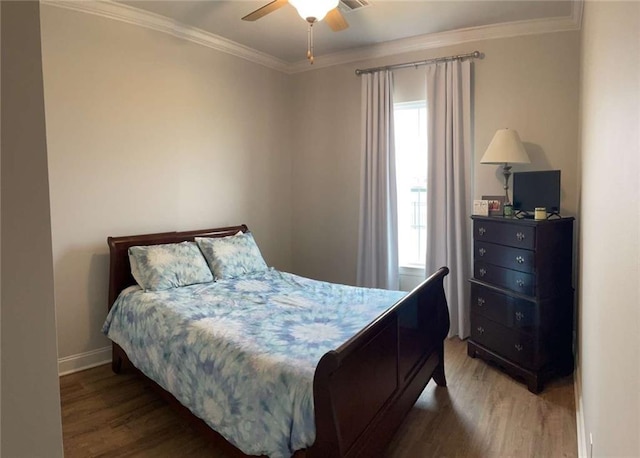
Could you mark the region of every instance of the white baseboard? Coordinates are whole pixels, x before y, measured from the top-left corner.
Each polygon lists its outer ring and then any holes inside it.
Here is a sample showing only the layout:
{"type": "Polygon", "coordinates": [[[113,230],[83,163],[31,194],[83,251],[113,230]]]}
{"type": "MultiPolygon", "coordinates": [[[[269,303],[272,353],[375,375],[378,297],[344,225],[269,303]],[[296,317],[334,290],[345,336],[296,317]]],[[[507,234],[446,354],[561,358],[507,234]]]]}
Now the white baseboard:
{"type": "Polygon", "coordinates": [[[575,396],[576,416],[578,454],[579,458],[590,458],[588,454],[589,449],[587,445],[588,442],[585,428],[584,413],[584,408],[582,398],[581,373],[580,366],[578,364],[574,373],[575,380],[574,387],[575,396]]]}
{"type": "Polygon", "coordinates": [[[59,376],[67,375],[72,373],[77,372],[111,362],[112,354],[112,348],[111,346],[90,351],[57,359],[58,361],[58,366],[59,376]]]}

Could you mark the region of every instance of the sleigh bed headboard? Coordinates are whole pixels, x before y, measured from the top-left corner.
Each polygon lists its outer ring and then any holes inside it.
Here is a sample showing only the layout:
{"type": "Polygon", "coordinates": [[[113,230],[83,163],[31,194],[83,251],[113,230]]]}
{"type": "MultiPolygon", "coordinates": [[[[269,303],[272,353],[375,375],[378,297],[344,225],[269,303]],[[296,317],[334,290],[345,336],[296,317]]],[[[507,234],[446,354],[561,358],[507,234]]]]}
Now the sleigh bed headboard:
{"type": "Polygon", "coordinates": [[[134,246],[143,246],[183,242],[184,241],[194,241],[195,237],[223,237],[236,234],[238,231],[247,232],[249,228],[244,224],[236,226],[231,226],[219,228],[190,231],[176,232],[178,231],[118,237],[108,237],[107,241],[109,246],[110,254],[109,288],[108,307],[110,309],[120,292],[127,287],[136,284],[135,280],[131,274],[131,269],[128,254],[129,247],[134,246]]]}

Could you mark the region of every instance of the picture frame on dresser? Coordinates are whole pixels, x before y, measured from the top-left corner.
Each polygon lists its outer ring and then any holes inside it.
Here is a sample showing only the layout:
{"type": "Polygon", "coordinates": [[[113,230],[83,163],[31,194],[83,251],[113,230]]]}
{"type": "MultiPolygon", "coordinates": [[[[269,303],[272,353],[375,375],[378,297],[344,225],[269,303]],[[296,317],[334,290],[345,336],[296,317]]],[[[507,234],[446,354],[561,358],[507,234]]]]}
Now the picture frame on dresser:
{"type": "Polygon", "coordinates": [[[532,394],[543,390],[545,383],[555,377],[572,374],[574,366],[573,341],[574,292],[572,284],[573,272],[573,217],[548,220],[519,219],[506,217],[488,217],[473,215],[473,276],[470,280],[470,310],[471,334],[468,340],[468,356],[493,362],[511,375],[524,380],[532,394]]]}
{"type": "Polygon", "coordinates": [[[486,200],[474,200],[473,211],[473,215],[485,216],[489,216],[488,201],[486,200]]]}
{"type": "Polygon", "coordinates": [[[506,201],[506,197],[503,195],[495,195],[493,196],[482,196],[482,200],[488,201],[489,212],[489,216],[503,216],[503,207],[506,201]]]}

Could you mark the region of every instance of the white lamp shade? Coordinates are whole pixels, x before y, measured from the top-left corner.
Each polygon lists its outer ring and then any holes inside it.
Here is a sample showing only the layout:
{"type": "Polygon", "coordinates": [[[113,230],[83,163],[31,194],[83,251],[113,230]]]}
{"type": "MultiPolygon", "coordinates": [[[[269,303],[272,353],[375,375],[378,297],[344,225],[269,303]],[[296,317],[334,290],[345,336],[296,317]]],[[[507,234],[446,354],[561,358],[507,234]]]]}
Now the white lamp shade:
{"type": "Polygon", "coordinates": [[[530,160],[516,130],[504,128],[497,131],[482,158],[480,162],[484,164],[530,163],[530,160]]]}
{"type": "Polygon", "coordinates": [[[289,3],[295,7],[301,17],[306,20],[309,18],[315,18],[316,21],[321,21],[326,15],[330,11],[338,6],[339,0],[289,0],[289,3]]]}

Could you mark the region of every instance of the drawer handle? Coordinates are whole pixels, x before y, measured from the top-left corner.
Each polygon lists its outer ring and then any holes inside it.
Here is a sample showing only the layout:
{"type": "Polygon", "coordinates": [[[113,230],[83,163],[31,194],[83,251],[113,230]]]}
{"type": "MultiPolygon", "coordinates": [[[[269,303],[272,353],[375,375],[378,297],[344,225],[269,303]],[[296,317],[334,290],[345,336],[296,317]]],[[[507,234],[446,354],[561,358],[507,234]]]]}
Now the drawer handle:
{"type": "Polygon", "coordinates": [[[485,234],[486,233],[486,229],[483,227],[479,227],[478,231],[481,236],[485,234]]]}
{"type": "Polygon", "coordinates": [[[525,285],[525,281],[521,279],[517,279],[516,282],[516,283],[519,287],[523,287],[525,285]]]}
{"type": "Polygon", "coordinates": [[[521,232],[517,232],[516,235],[517,240],[519,241],[523,241],[525,238],[525,234],[521,232]]]}
{"type": "Polygon", "coordinates": [[[515,315],[517,321],[521,321],[523,319],[524,315],[522,312],[516,312],[515,315]]]}
{"type": "Polygon", "coordinates": [[[477,303],[479,307],[482,307],[485,303],[485,299],[481,297],[478,297],[477,299],[477,303]]]}
{"type": "Polygon", "coordinates": [[[485,331],[483,327],[479,326],[478,325],[477,330],[480,334],[483,334],[485,331]]]}
{"type": "Polygon", "coordinates": [[[484,268],[480,268],[479,270],[479,274],[482,278],[483,277],[485,276],[487,272],[484,268]]]}
{"type": "Polygon", "coordinates": [[[478,250],[480,256],[484,256],[484,255],[486,252],[487,251],[483,248],[480,248],[479,251],[478,250]]]}
{"type": "Polygon", "coordinates": [[[520,344],[515,344],[515,349],[519,352],[523,350],[523,346],[520,344]]]}
{"type": "Polygon", "coordinates": [[[517,263],[522,264],[524,263],[524,257],[522,256],[516,256],[516,258],[515,258],[517,263]]]}

